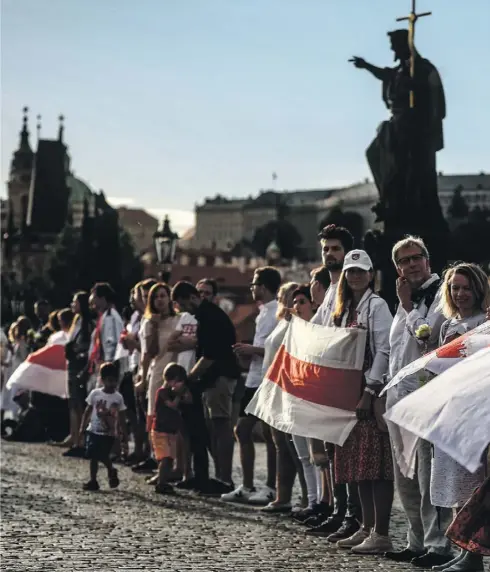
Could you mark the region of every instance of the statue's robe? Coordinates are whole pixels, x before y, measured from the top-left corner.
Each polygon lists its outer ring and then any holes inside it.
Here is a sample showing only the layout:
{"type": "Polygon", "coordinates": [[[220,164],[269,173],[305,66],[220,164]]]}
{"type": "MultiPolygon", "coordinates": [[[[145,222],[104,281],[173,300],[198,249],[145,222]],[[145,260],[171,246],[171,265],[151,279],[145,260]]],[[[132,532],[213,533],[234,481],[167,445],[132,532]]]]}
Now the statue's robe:
{"type": "Polygon", "coordinates": [[[405,66],[400,65],[394,68],[385,68],[382,80],[382,91],[383,99],[391,113],[391,119],[381,124],[376,137],[367,150],[367,159],[380,195],[380,216],[382,220],[400,223],[415,216],[425,219],[442,220],[442,214],[437,193],[436,153],[443,148],[443,120],[446,114],[445,96],[440,76],[436,68],[427,60],[417,55],[415,63],[415,79],[411,79],[409,69],[405,66]],[[414,93],[415,107],[410,109],[410,91],[411,87],[414,93]]]}

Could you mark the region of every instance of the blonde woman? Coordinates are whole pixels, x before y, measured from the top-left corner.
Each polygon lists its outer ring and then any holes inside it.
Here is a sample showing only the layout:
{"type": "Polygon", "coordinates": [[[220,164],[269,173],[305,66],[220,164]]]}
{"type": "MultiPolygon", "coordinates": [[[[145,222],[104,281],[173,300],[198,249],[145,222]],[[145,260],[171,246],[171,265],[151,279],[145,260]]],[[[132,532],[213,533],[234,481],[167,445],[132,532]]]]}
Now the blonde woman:
{"type": "MultiPolygon", "coordinates": [[[[297,474],[299,474],[304,500],[307,496],[302,468],[291,440],[291,436],[281,431],[271,428],[272,437],[276,450],[276,498],[262,509],[263,512],[272,513],[279,513],[290,512],[292,507],[291,500],[294,482],[297,474]]],[[[290,282],[282,285],[278,292],[277,326],[265,341],[263,366],[262,371],[264,377],[272,363],[277,352],[281,346],[288,328],[291,317],[290,309],[293,305],[293,295],[299,286],[296,282],[290,282]]]]}
{"type": "MultiPolygon", "coordinates": [[[[487,276],[479,266],[469,263],[461,263],[451,268],[446,272],[442,288],[441,309],[447,320],[441,327],[440,346],[445,344],[480,325],[487,319],[486,313],[490,303],[490,290],[487,276]]],[[[433,456],[430,487],[431,503],[435,506],[443,508],[452,508],[457,512],[469,499],[475,488],[481,485],[485,478],[483,465],[476,473],[471,473],[435,446],[433,456]]],[[[449,572],[483,571],[482,556],[462,549],[457,557],[442,567],[435,568],[449,572]]]]}

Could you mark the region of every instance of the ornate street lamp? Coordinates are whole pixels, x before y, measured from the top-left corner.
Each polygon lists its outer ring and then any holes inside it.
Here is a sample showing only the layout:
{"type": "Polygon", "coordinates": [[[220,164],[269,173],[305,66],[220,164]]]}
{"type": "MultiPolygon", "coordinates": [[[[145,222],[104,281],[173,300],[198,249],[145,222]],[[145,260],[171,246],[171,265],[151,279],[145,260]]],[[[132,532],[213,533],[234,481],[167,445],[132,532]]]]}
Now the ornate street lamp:
{"type": "Polygon", "coordinates": [[[177,244],[179,238],[177,234],[172,231],[170,227],[170,222],[168,216],[166,215],[160,228],[155,232],[153,236],[157,260],[161,268],[159,273],[161,281],[168,282],[170,278],[172,266],[175,260],[177,244]]]}

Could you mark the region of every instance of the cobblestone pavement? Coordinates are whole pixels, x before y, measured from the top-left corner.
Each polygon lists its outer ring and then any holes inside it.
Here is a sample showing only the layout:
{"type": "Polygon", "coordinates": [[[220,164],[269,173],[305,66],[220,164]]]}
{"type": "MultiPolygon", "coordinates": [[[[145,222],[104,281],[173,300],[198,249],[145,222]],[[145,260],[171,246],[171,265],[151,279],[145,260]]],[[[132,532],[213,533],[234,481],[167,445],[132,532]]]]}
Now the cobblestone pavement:
{"type": "MultiPolygon", "coordinates": [[[[53,571],[167,571],[176,572],[195,571],[218,572],[233,571],[261,572],[276,571],[374,571],[399,572],[413,569],[412,565],[401,565],[374,557],[358,557],[338,550],[325,540],[305,537],[304,528],[285,517],[263,515],[255,508],[239,505],[226,505],[218,499],[206,499],[186,493],[171,497],[157,497],[143,479],[124,467],[120,469],[121,486],[118,490],[109,490],[104,473],[100,474],[101,491],[94,493],[81,491],[81,484],[88,478],[88,463],[82,460],[60,458],[61,450],[45,445],[2,442],[2,570],[10,572],[53,571]]],[[[396,507],[393,516],[393,535],[398,545],[402,544],[405,521],[396,507]]],[[[259,477],[264,477],[264,447],[259,444],[257,458],[259,477]]]]}

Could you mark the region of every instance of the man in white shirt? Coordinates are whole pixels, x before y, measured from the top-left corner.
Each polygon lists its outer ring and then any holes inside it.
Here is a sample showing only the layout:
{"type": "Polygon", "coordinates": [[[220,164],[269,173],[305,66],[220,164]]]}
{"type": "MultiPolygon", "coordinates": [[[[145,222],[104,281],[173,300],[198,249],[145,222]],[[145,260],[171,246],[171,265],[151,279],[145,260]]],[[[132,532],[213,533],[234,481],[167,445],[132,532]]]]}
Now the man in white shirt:
{"type": "MultiPolygon", "coordinates": [[[[441,281],[438,275],[431,273],[428,251],[422,239],[415,237],[408,237],[395,244],[392,251],[392,257],[398,273],[397,290],[399,305],[390,332],[390,352],[389,375],[391,379],[405,366],[417,359],[425,352],[435,349],[438,344],[440,328],[445,319],[439,307],[441,281]],[[416,331],[422,324],[430,327],[430,337],[426,340],[417,339],[416,331]]],[[[437,509],[430,504],[431,445],[421,439],[417,451],[417,467],[414,480],[402,476],[396,461],[394,461],[395,477],[395,485],[409,523],[407,547],[401,551],[386,553],[387,558],[400,562],[411,562],[416,566],[423,568],[442,565],[449,561],[450,542],[445,536],[445,532],[451,521],[451,511],[447,509],[440,509],[438,518],[437,509]]],[[[398,401],[418,388],[419,384],[418,376],[415,374],[406,378],[388,390],[387,399],[387,408],[392,407],[398,401]]],[[[398,447],[399,435],[395,427],[390,426],[390,438],[394,449],[398,447]]]]}
{"type": "Polygon", "coordinates": [[[275,464],[276,452],[267,426],[263,426],[267,448],[268,470],[266,486],[261,491],[256,491],[254,484],[254,472],[255,450],[253,440],[253,429],[259,419],[246,413],[245,410],[262,382],[262,370],[265,341],[275,328],[277,324],[277,310],[278,304],[276,298],[281,282],[281,276],[278,270],[272,267],[262,267],[255,271],[251,289],[254,301],[260,304],[253,344],[237,343],[234,347],[234,351],[240,360],[250,358],[250,365],[245,384],[245,391],[240,406],[240,414],[235,430],[239,446],[243,477],[243,484],[232,492],[222,495],[221,499],[230,502],[249,502],[259,504],[266,504],[275,499],[275,490],[276,468],[275,464]]]}
{"type": "MultiPolygon", "coordinates": [[[[311,322],[320,325],[329,326],[332,313],[334,309],[338,282],[341,274],[345,256],[354,246],[353,236],[346,228],[333,225],[325,226],[318,236],[322,250],[322,260],[324,267],[328,269],[330,277],[330,285],[321,304],[311,322]]],[[[334,542],[352,536],[359,528],[359,522],[361,518],[361,512],[357,489],[357,485],[353,486],[342,484],[334,485],[334,511],[332,515],[306,533],[315,536],[326,536],[329,541],[334,542]]],[[[333,460],[331,460],[330,465],[331,482],[334,483],[333,460]]]]}

